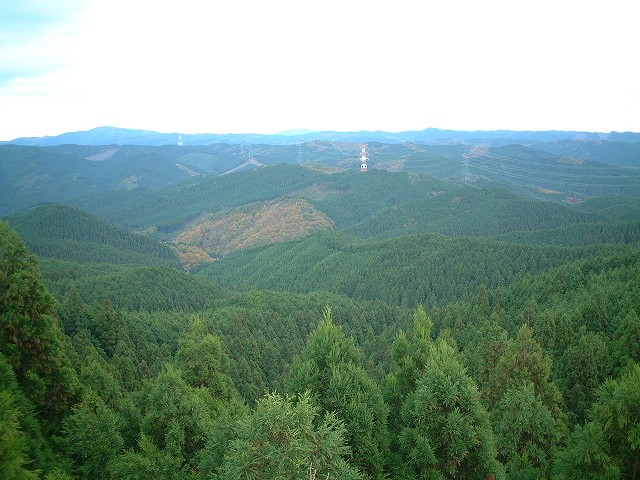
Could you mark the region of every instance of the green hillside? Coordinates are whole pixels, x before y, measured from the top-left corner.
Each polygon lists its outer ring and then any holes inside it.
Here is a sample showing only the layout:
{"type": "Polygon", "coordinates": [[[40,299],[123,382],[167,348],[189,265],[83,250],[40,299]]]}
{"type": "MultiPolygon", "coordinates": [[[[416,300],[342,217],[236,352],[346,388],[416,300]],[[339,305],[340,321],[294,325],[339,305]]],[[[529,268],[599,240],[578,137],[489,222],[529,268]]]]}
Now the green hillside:
{"type": "Polygon", "coordinates": [[[525,243],[553,243],[559,245],[587,245],[591,243],[637,243],[637,232],[632,225],[621,226],[619,222],[632,223],[640,214],[640,202],[632,197],[616,196],[597,199],[572,205],[526,198],[502,189],[477,187],[439,179],[424,174],[375,170],[363,174],[349,170],[330,173],[307,166],[280,164],[266,168],[222,176],[204,176],[158,190],[137,189],[129,191],[109,192],[76,200],[74,204],[111,221],[169,242],[203,249],[211,258],[219,258],[239,249],[265,244],[303,238],[319,228],[332,228],[363,238],[386,239],[424,233],[435,233],[458,237],[493,237],[518,242],[523,238],[525,243]]]}
{"type": "Polygon", "coordinates": [[[304,240],[236,253],[198,270],[198,275],[214,279],[224,285],[255,289],[271,289],[296,292],[307,292],[325,290],[353,297],[416,307],[418,304],[435,305],[472,298],[482,285],[489,288],[502,287],[521,279],[526,275],[539,273],[567,262],[591,255],[602,255],[617,251],[626,251],[632,247],[599,245],[591,248],[572,248],[508,244],[481,239],[456,239],[432,235],[416,235],[381,241],[365,241],[334,233],[319,233],[304,240]]]}
{"type": "Polygon", "coordinates": [[[498,235],[494,238],[504,241],[523,244],[547,244],[569,246],[574,246],[604,244],[631,244],[636,246],[640,245],[640,222],[622,222],[596,223],[586,222],[581,224],[530,231],[519,231],[498,235]]]}
{"type": "Polygon", "coordinates": [[[156,226],[160,233],[174,233],[185,227],[188,222],[204,214],[217,212],[255,202],[274,200],[315,184],[324,174],[315,170],[288,165],[277,165],[268,168],[219,177],[215,176],[195,177],[177,185],[160,190],[151,191],[140,189],[107,193],[100,195],[81,198],[71,202],[76,206],[96,214],[110,221],[135,229],[143,229],[156,226]]]}
{"type": "Polygon", "coordinates": [[[480,189],[471,187],[461,186],[444,190],[433,190],[428,194],[412,200],[400,202],[381,209],[364,220],[348,228],[349,232],[360,236],[378,238],[398,237],[409,234],[424,232],[440,233],[453,236],[489,236],[500,235],[515,231],[535,231],[604,220],[606,218],[595,213],[584,213],[574,208],[555,203],[527,200],[504,190],[492,188],[480,189]]]}
{"type": "Polygon", "coordinates": [[[197,311],[214,302],[219,296],[222,290],[218,284],[207,279],[195,277],[176,269],[159,266],[104,264],[63,260],[43,259],[40,264],[43,279],[52,292],[59,298],[66,298],[73,291],[78,293],[85,304],[100,304],[107,299],[118,308],[139,311],[197,311]]]}
{"type": "Polygon", "coordinates": [[[0,215],[6,215],[35,204],[65,201],[75,196],[84,195],[99,191],[99,187],[95,185],[89,175],[90,164],[74,156],[56,152],[48,152],[38,147],[22,147],[11,145],[0,145],[0,215]]]}
{"type": "Polygon", "coordinates": [[[576,158],[605,163],[612,165],[638,167],[640,160],[640,142],[608,141],[593,141],[595,142],[568,140],[565,139],[552,142],[540,142],[535,145],[536,147],[559,156],[576,158]]]}
{"type": "Polygon", "coordinates": [[[173,160],[141,148],[139,152],[111,147],[24,147],[12,145],[0,145],[0,215],[7,215],[34,205],[50,203],[61,203],[87,194],[113,190],[124,190],[143,187],[152,188],[168,185],[189,177],[190,173],[178,167],[173,160]],[[117,152],[113,155],[99,156],[112,151],[117,152]],[[92,161],[92,157],[102,159],[92,161]]]}
{"type": "Polygon", "coordinates": [[[257,202],[265,202],[285,197],[305,199],[332,219],[338,229],[349,229],[354,233],[365,236],[400,235],[409,233],[430,231],[456,235],[493,235],[515,230],[536,230],[611,218],[607,208],[625,214],[620,220],[632,220],[640,210],[640,203],[632,197],[617,196],[609,200],[591,200],[576,206],[533,200],[491,187],[480,188],[437,179],[429,175],[413,173],[393,173],[375,170],[363,175],[355,171],[326,173],[307,167],[281,164],[268,168],[226,176],[195,178],[176,186],[156,191],[138,190],[105,194],[77,200],[73,203],[112,221],[135,228],[147,228],[154,225],[168,230],[180,228],[182,224],[203,214],[219,212],[257,202]]]}
{"type": "Polygon", "coordinates": [[[128,264],[161,265],[169,267],[180,267],[175,253],[170,247],[149,237],[133,233],[126,229],[108,223],[99,217],[66,206],[54,205],[35,208],[24,215],[9,217],[9,223],[16,229],[32,251],[42,257],[71,260],[86,263],[105,263],[128,264]]]}
{"type": "MultiPolygon", "coordinates": [[[[26,479],[44,471],[50,479],[146,477],[161,469],[175,478],[204,478],[229,472],[238,457],[237,429],[266,429],[266,434],[243,431],[263,444],[298,431],[302,410],[312,429],[312,418],[338,418],[322,428],[358,453],[365,445],[377,455],[340,455],[346,450],[331,446],[344,470],[378,472],[373,478],[403,478],[408,464],[418,472],[436,468],[412,463],[416,434],[423,432],[424,443],[437,444],[443,435],[432,415],[456,424],[461,420],[477,425],[487,442],[537,449],[536,462],[504,448],[489,451],[482,477],[521,478],[522,471],[535,472],[535,478],[560,478],[556,472],[593,468],[583,460],[586,451],[606,452],[601,466],[632,479],[633,448],[627,438],[638,421],[640,374],[637,337],[640,327],[640,255],[637,248],[614,246],[595,248],[540,247],[423,235],[383,241],[364,241],[329,232],[300,241],[238,254],[214,264],[223,265],[234,258],[261,253],[267,269],[276,265],[268,259],[279,248],[280,267],[267,281],[303,278],[302,265],[314,271],[314,288],[345,289],[353,298],[320,292],[297,295],[287,291],[231,291],[203,278],[168,268],[45,260],[38,265],[5,222],[0,222],[0,335],[0,397],[3,427],[11,434],[0,439],[7,456],[0,457],[0,467],[12,460],[26,479]],[[584,429],[601,439],[596,447],[581,444],[584,429]],[[419,421],[421,402],[426,402],[431,415],[419,421]],[[454,392],[451,412],[442,388],[454,392]],[[513,441],[512,431],[536,432],[513,441]],[[357,298],[369,295],[382,298],[372,302],[357,298]],[[602,416],[614,415],[615,429],[602,416]],[[413,307],[415,301],[425,302],[427,309],[413,307]],[[431,294],[414,298],[420,288],[431,294]]],[[[302,457],[299,479],[318,457],[302,457]]],[[[472,453],[462,454],[466,466],[480,468],[472,453]]],[[[246,449],[260,466],[263,453],[246,449]]],[[[276,440],[279,455],[292,452],[276,440]]],[[[448,460],[449,454],[442,449],[433,458],[448,460]]]]}
{"type": "Polygon", "coordinates": [[[480,186],[491,184],[501,186],[515,192],[525,192],[534,197],[545,199],[554,199],[572,203],[592,197],[619,194],[638,197],[640,182],[640,170],[638,165],[620,167],[594,161],[580,157],[561,156],[521,145],[506,145],[501,147],[483,148],[476,148],[469,151],[466,161],[469,166],[471,177],[474,183],[480,186]]]}
{"type": "Polygon", "coordinates": [[[613,196],[599,197],[590,199],[578,205],[577,208],[579,211],[593,213],[605,217],[610,220],[615,221],[628,222],[640,219],[640,199],[621,195],[611,195],[613,196]]]}

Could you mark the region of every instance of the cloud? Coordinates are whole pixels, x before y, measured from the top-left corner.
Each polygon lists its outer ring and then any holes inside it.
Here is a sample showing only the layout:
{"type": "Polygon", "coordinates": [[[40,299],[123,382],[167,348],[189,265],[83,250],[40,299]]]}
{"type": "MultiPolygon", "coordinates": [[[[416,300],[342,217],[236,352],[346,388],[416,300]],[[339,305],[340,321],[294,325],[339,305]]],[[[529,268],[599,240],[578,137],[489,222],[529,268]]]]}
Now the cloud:
{"type": "Polygon", "coordinates": [[[0,87],[16,79],[41,75],[68,63],[66,52],[76,33],[78,19],[88,4],[80,0],[5,0],[0,3],[0,87]]]}
{"type": "Polygon", "coordinates": [[[0,28],[3,33],[3,37],[6,33],[13,35],[17,33],[28,35],[57,26],[69,19],[73,17],[82,10],[86,2],[79,0],[4,0],[0,5],[0,28]]]}

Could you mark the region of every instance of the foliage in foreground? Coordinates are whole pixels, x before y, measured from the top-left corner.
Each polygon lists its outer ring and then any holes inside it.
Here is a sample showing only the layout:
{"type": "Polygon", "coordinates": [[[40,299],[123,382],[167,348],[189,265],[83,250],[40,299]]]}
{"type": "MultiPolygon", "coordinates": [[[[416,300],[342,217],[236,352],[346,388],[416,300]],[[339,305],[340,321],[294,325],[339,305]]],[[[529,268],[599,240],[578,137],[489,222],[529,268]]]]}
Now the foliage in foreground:
{"type": "Polygon", "coordinates": [[[2,478],[113,479],[351,478],[454,479],[460,478],[559,479],[590,478],[637,479],[639,474],[640,424],[640,368],[637,348],[639,295],[637,258],[631,255],[587,259],[518,284],[505,293],[490,290],[473,301],[432,310],[415,308],[412,325],[403,309],[342,299],[336,296],[305,296],[252,292],[216,299],[211,308],[191,312],[128,310],[107,301],[97,303],[71,287],[60,307],[44,286],[34,260],[16,233],[0,222],[0,472],[2,478]],[[336,309],[318,310],[324,299],[335,301],[336,309]]]}

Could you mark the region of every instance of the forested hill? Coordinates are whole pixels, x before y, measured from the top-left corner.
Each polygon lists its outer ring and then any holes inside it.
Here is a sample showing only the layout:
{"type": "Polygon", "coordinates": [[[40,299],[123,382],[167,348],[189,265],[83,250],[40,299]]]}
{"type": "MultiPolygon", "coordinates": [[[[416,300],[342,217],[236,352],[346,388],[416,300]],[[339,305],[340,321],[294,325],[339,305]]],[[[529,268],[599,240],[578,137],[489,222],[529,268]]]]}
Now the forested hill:
{"type": "MultiPolygon", "coordinates": [[[[429,252],[444,262],[461,256],[469,268],[456,271],[451,299],[463,288],[475,293],[422,308],[402,308],[402,297],[370,302],[322,292],[297,295],[287,292],[224,290],[207,280],[162,267],[47,261],[40,265],[57,303],[41,279],[36,260],[6,222],[0,222],[0,413],[3,478],[43,478],[47,480],[145,478],[201,479],[292,478],[370,479],[469,478],[521,479],[527,476],[560,480],[606,473],[610,478],[636,478],[637,448],[632,436],[640,423],[640,282],[639,250],[613,244],[601,250],[503,245],[429,236],[379,242],[337,238],[325,233],[328,246],[354,255],[333,256],[339,283],[345,270],[357,269],[361,251],[389,250],[390,242],[401,242],[397,257],[373,253],[382,271],[395,270],[395,279],[378,278],[378,290],[390,281],[411,288],[447,283],[435,271],[414,273],[402,265],[425,263],[429,252]],[[475,288],[481,268],[508,270],[523,272],[499,288],[475,288]],[[538,275],[533,261],[550,268],[538,275]]],[[[358,272],[356,286],[371,272],[358,272]]],[[[445,263],[437,271],[457,270],[445,263]]],[[[316,236],[295,245],[320,240],[316,236]]]]}
{"type": "Polygon", "coordinates": [[[198,177],[173,187],[152,191],[138,189],[80,198],[74,201],[75,206],[92,212],[110,221],[162,239],[184,249],[195,248],[213,258],[221,258],[237,250],[303,238],[320,230],[335,229],[361,238],[388,239],[424,233],[438,233],[451,236],[488,237],[517,242],[564,245],[583,245],[607,243],[637,243],[638,220],[640,216],[640,199],[624,196],[610,196],[574,204],[568,204],[528,199],[502,189],[488,187],[483,189],[422,174],[402,172],[371,171],[364,175],[354,171],[327,172],[305,166],[276,165],[271,167],[219,177],[198,177]]]}
{"type": "Polygon", "coordinates": [[[8,219],[10,223],[19,233],[33,252],[43,257],[64,259],[87,263],[130,263],[152,265],[161,265],[176,268],[180,266],[177,255],[170,247],[149,237],[133,233],[124,228],[110,224],[98,217],[64,206],[55,205],[39,207],[21,216],[15,216],[8,219]]]}
{"type": "Polygon", "coordinates": [[[418,305],[442,305],[450,302],[473,298],[482,287],[493,289],[511,284],[527,275],[536,274],[581,258],[638,251],[638,230],[636,225],[633,246],[605,245],[577,248],[509,244],[482,239],[455,239],[433,235],[417,235],[382,241],[365,241],[334,233],[320,233],[302,241],[286,243],[240,252],[200,269],[197,273],[224,284],[256,289],[271,289],[299,292],[326,290],[357,298],[377,300],[414,307],[418,305]]]}
{"type": "Polygon", "coordinates": [[[371,171],[366,174],[351,170],[330,172],[307,166],[280,164],[269,167],[222,176],[197,176],[173,186],[152,190],[139,188],[79,197],[69,202],[76,208],[45,206],[11,217],[11,222],[35,252],[45,257],[100,262],[176,265],[176,255],[187,270],[243,249],[301,239],[320,231],[333,229],[366,239],[389,239],[425,233],[435,233],[459,237],[488,237],[508,242],[566,246],[614,243],[637,244],[640,199],[621,195],[595,198],[573,204],[534,200],[491,186],[483,188],[412,172],[371,171]],[[126,228],[146,235],[133,235],[126,228]]]}
{"type": "Polygon", "coordinates": [[[93,193],[114,190],[125,190],[135,188],[154,188],[167,185],[188,178],[192,173],[188,169],[180,168],[173,159],[160,152],[141,147],[120,149],[112,146],[99,147],[65,146],[45,148],[10,145],[0,145],[0,214],[5,215],[41,203],[61,203],[77,197],[93,193]]]}

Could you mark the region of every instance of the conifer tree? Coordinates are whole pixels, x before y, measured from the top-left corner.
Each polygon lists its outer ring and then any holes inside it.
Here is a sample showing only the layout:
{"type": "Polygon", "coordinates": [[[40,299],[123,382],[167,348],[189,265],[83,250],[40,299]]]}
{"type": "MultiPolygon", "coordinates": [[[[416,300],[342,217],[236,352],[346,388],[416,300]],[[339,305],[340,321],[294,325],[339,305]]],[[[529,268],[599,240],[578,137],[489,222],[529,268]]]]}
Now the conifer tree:
{"type": "Polygon", "coordinates": [[[4,221],[0,221],[0,352],[4,354],[11,365],[18,381],[28,399],[32,401],[38,410],[44,426],[57,429],[62,416],[73,404],[78,386],[76,374],[70,363],[66,354],[67,344],[57,318],[55,301],[42,282],[37,267],[35,257],[29,254],[25,245],[16,233],[4,221]]]}
{"type": "Polygon", "coordinates": [[[489,401],[489,409],[493,408],[506,391],[513,386],[519,386],[529,382],[533,384],[535,393],[557,419],[564,421],[565,416],[561,409],[562,396],[558,387],[551,379],[552,367],[552,360],[545,353],[540,345],[533,337],[531,329],[527,324],[523,324],[519,330],[515,338],[508,340],[504,350],[486,384],[485,388],[490,389],[491,395],[487,397],[489,401]]]}
{"type": "Polygon", "coordinates": [[[120,431],[122,427],[122,419],[107,406],[99,395],[89,389],[83,396],[82,402],[75,406],[72,413],[64,421],[64,437],[67,450],[82,478],[91,479],[104,479],[105,469],[113,457],[118,454],[124,443],[120,431]]]}
{"type": "Polygon", "coordinates": [[[583,423],[589,410],[595,399],[597,389],[611,373],[612,365],[609,342],[603,335],[582,330],[581,334],[577,341],[567,347],[557,368],[557,376],[561,385],[569,415],[574,423],[583,423]]]}
{"type": "Polygon", "coordinates": [[[502,392],[493,388],[493,378],[495,374],[498,363],[503,354],[508,343],[508,333],[499,325],[497,321],[493,321],[488,332],[480,336],[475,343],[465,349],[464,353],[467,360],[466,364],[469,368],[472,377],[477,381],[483,402],[487,405],[495,405],[499,399],[499,396],[502,392]]]}
{"type": "Polygon", "coordinates": [[[58,311],[62,326],[66,335],[71,337],[89,328],[89,314],[86,307],[82,301],[77,286],[73,283],[65,301],[61,303],[58,311]]]}
{"type": "Polygon", "coordinates": [[[300,394],[309,391],[315,403],[324,414],[334,412],[339,420],[343,422],[346,429],[346,440],[351,449],[350,463],[374,478],[384,478],[388,453],[387,408],[380,389],[361,366],[361,355],[352,339],[346,337],[341,327],[334,325],[331,309],[326,308],[323,319],[311,334],[302,355],[293,362],[290,386],[292,392],[300,394]]]}
{"type": "Polygon", "coordinates": [[[0,478],[8,480],[25,480],[38,478],[37,473],[26,467],[29,462],[26,452],[27,448],[27,438],[24,432],[20,429],[19,422],[19,412],[15,406],[13,396],[6,390],[0,390],[0,478]]]}
{"type": "Polygon", "coordinates": [[[614,335],[613,352],[613,357],[617,371],[621,373],[629,366],[634,363],[640,363],[640,316],[632,309],[624,318],[616,330],[614,335]]]}
{"type": "Polygon", "coordinates": [[[192,388],[185,382],[181,371],[169,364],[165,371],[156,378],[148,382],[143,389],[143,415],[141,427],[142,433],[149,437],[157,447],[166,451],[184,464],[197,464],[197,456],[207,445],[214,430],[214,419],[213,412],[209,409],[211,397],[206,390],[192,388]]]}
{"type": "Polygon", "coordinates": [[[282,397],[278,395],[267,395],[259,400],[252,414],[239,421],[236,433],[237,438],[233,440],[225,456],[219,475],[213,478],[220,480],[261,480],[265,479],[298,480],[302,479],[363,480],[364,476],[344,460],[350,452],[344,437],[346,433],[343,425],[333,413],[318,417],[318,411],[307,394],[296,398],[282,397]]]}
{"type": "Polygon", "coordinates": [[[152,479],[175,480],[182,480],[190,478],[197,479],[200,477],[196,474],[190,475],[183,467],[181,458],[175,456],[168,452],[157,447],[151,438],[142,433],[138,442],[138,450],[131,449],[127,451],[115,458],[110,466],[109,470],[113,479],[144,480],[152,479]]]}
{"type": "Polygon", "coordinates": [[[498,454],[498,458],[505,466],[507,478],[515,480],[536,480],[542,478],[549,478],[552,461],[552,454],[559,441],[560,433],[556,421],[549,410],[536,395],[532,383],[526,383],[519,386],[513,386],[506,391],[491,413],[492,425],[495,433],[498,454]]]}
{"type": "Polygon", "coordinates": [[[503,466],[498,462],[495,441],[489,420],[489,415],[480,401],[479,393],[476,386],[456,357],[456,351],[441,339],[431,346],[424,371],[418,379],[415,392],[408,397],[403,407],[403,426],[400,436],[400,451],[403,462],[398,468],[400,478],[449,479],[483,479],[493,475],[499,479],[504,478],[503,466]]]}
{"type": "Polygon", "coordinates": [[[396,337],[392,345],[392,356],[397,367],[385,378],[385,398],[390,408],[389,424],[391,429],[397,433],[400,425],[400,418],[402,405],[406,398],[415,391],[417,381],[425,370],[430,347],[434,343],[431,337],[433,322],[421,305],[414,311],[412,328],[408,333],[400,332],[396,337]]]}
{"type": "Polygon", "coordinates": [[[115,307],[109,293],[105,293],[100,306],[95,316],[92,332],[99,342],[100,346],[110,358],[112,357],[120,340],[128,336],[128,332],[124,324],[124,320],[122,312],[115,307]]]}
{"type": "Polygon", "coordinates": [[[406,333],[402,331],[398,333],[393,342],[391,352],[395,365],[393,370],[386,376],[384,383],[384,396],[389,408],[389,420],[391,460],[391,469],[397,473],[405,461],[398,453],[401,449],[398,443],[401,431],[403,427],[402,408],[408,397],[415,392],[418,379],[424,374],[426,367],[430,349],[433,343],[432,336],[433,322],[421,305],[414,311],[412,327],[406,333]]]}
{"type": "Polygon", "coordinates": [[[176,365],[182,370],[185,381],[193,387],[206,387],[214,397],[226,401],[235,400],[239,401],[239,396],[228,373],[229,367],[229,359],[224,349],[221,339],[208,331],[203,318],[197,314],[190,320],[188,330],[180,337],[178,350],[176,354],[176,365]]]}
{"type": "Polygon", "coordinates": [[[624,479],[637,480],[640,476],[640,365],[634,363],[629,366],[629,370],[616,379],[607,380],[598,390],[597,399],[589,413],[589,421],[583,425],[577,425],[571,435],[566,447],[558,453],[554,469],[554,479],[560,480],[597,479],[624,479]]]}
{"type": "MultiPolygon", "coordinates": [[[[23,455],[29,462],[27,469],[34,471],[46,471],[55,461],[54,456],[47,438],[43,435],[41,426],[37,419],[33,404],[24,394],[18,383],[14,372],[5,356],[0,352],[0,393],[4,392],[8,397],[7,407],[5,421],[5,428],[13,432],[10,436],[14,436],[13,427],[8,427],[14,419],[18,421],[17,426],[19,432],[16,437],[20,438],[19,442],[26,441],[23,455]],[[16,413],[14,417],[11,409],[16,413]]],[[[9,453],[5,453],[6,458],[15,458],[9,453]]]]}

